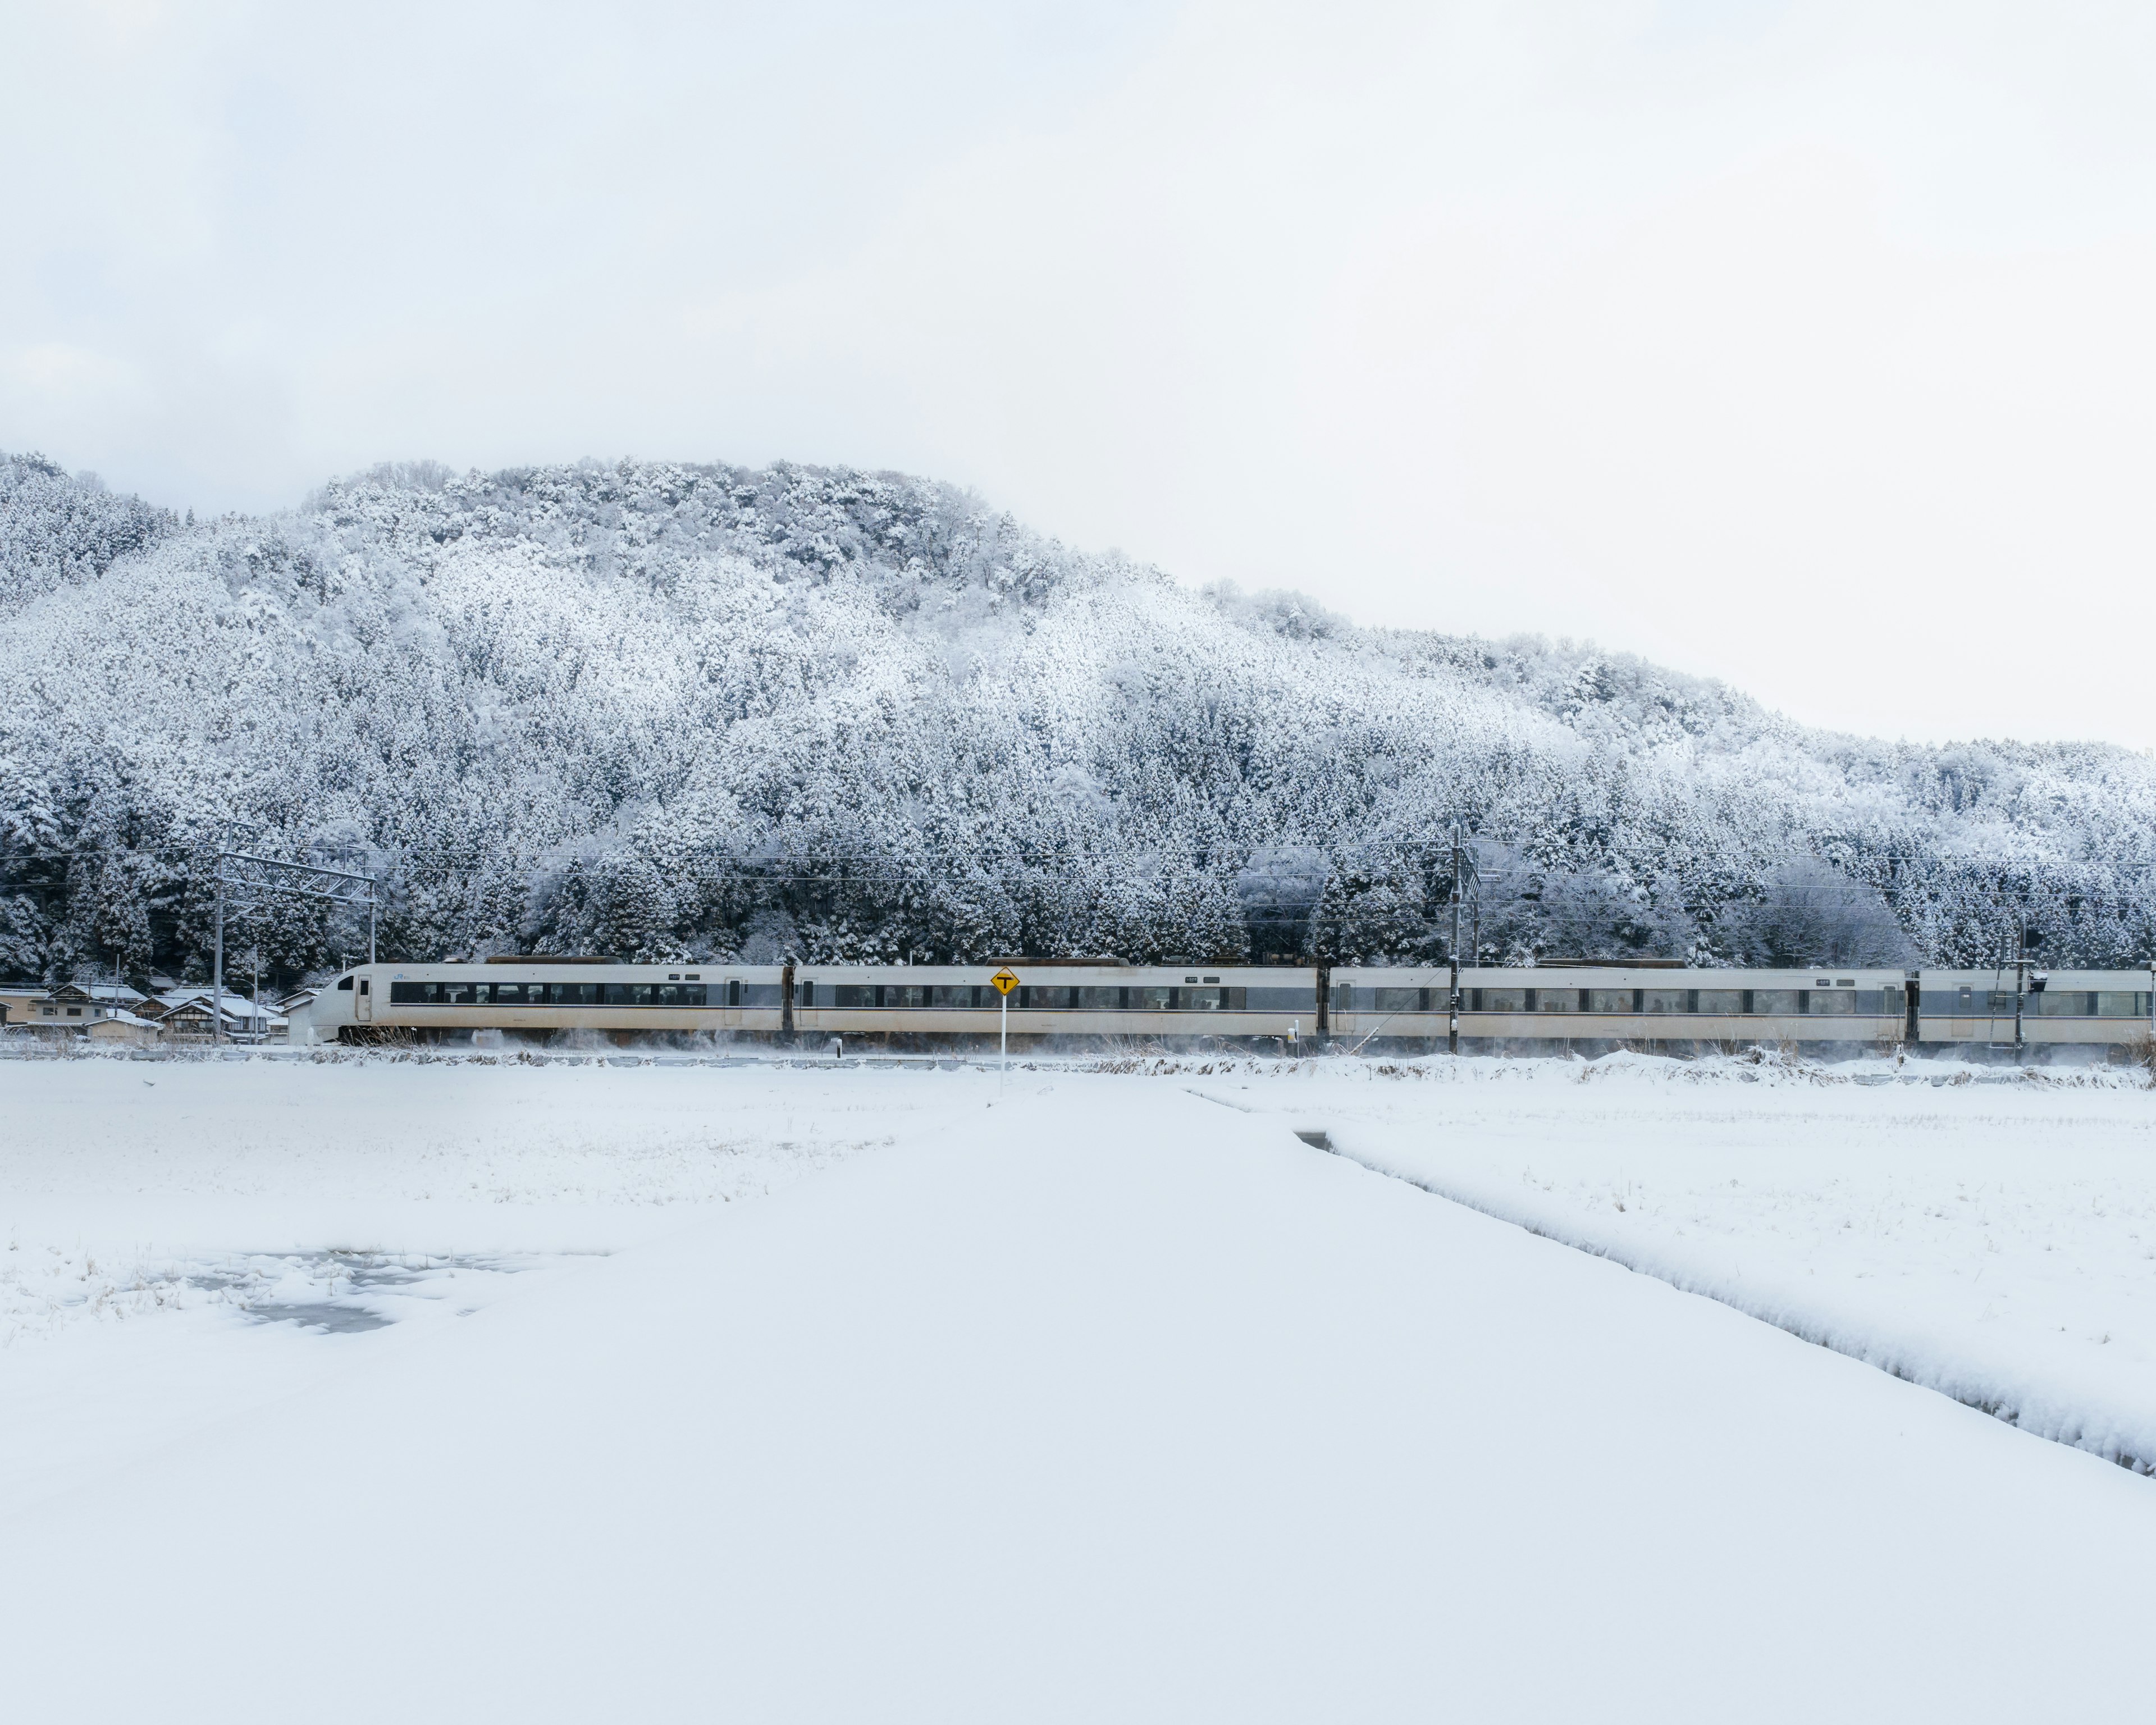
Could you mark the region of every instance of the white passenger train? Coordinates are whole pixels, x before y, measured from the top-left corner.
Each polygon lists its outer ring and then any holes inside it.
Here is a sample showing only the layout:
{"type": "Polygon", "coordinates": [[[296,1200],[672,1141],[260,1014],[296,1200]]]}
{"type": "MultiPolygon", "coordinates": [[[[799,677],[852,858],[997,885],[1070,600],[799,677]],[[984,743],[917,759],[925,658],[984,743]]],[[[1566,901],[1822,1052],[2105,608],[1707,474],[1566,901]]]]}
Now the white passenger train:
{"type": "MultiPolygon", "coordinates": [[[[1203,1040],[1297,1044],[1317,1039],[1370,1046],[1444,1044],[1452,1034],[1451,981],[1445,968],[1125,966],[1108,961],[1009,960],[1020,978],[1007,1009],[990,980],[1001,963],[951,967],[615,963],[610,961],[530,957],[459,964],[368,964],[347,972],[292,1016],[295,1041],[465,1040],[477,1029],[539,1040],[581,1032],[615,1036],[722,1032],[768,1038],[976,1039],[1008,1031],[1021,1045],[1133,1037],[1190,1045],[1203,1040]]],[[[2151,1035],[2156,971],[2017,973],[2013,969],[1902,971],[1834,967],[1770,971],[1610,966],[1548,966],[1526,968],[1462,968],[1458,1034],[1475,1045],[1945,1043],[2003,1045],[2133,1045],[2151,1035]]]]}

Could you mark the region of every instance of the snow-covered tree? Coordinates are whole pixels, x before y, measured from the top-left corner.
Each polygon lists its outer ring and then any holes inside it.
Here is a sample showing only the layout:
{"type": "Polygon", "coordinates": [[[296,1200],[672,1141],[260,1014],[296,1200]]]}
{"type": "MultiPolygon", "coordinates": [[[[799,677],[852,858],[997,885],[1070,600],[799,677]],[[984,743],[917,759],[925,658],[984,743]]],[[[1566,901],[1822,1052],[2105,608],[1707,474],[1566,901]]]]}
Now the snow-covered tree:
{"type": "MultiPolygon", "coordinates": [[[[1017,953],[1439,958],[1450,938],[1448,834],[1465,821],[1486,858],[1480,947],[1485,957],[1693,955],[1729,963],[1990,958],[2028,928],[2053,964],[2134,963],[2156,950],[2156,762],[2100,744],[1892,745],[1804,731],[1723,687],[1586,646],[1358,628],[1296,595],[1185,590],[1154,569],[1066,550],[947,485],[841,470],[593,463],[464,475],[423,464],[340,479],[285,514],[187,523],[28,456],[0,464],[0,967],[45,975],[81,963],[206,969],[214,851],[223,844],[377,873],[386,901],[382,950],[401,957],[540,949],[695,956],[971,959],[1017,953]]],[[[267,907],[246,930],[282,975],[337,963],[364,942],[347,916],[298,903],[267,907]]]]}

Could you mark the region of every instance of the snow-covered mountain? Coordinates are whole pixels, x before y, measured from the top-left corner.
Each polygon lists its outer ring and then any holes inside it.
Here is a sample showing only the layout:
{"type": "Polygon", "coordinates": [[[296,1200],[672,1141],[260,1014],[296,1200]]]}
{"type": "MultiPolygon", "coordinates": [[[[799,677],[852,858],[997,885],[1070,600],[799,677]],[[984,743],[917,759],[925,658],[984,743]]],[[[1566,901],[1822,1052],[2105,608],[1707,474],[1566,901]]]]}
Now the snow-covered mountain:
{"type": "MultiPolygon", "coordinates": [[[[1435,957],[1450,931],[1450,830],[1463,822],[1484,859],[1481,947],[1496,956],[1632,953],[1771,962],[1994,958],[2025,920],[2051,962],[2128,963],[2155,951],[2156,761],[2106,745],[1901,746],[1804,730],[1723,687],[1583,646],[1356,628],[1295,595],[1183,588],[1156,569],[1066,549],[945,485],[843,470],[592,463],[485,475],[408,465],[333,482],[291,512],[196,523],[21,456],[0,459],[0,972],[201,968],[208,944],[210,860],[220,845],[374,870],[388,886],[384,956],[583,950],[654,957],[974,957],[1005,952],[1435,957]]],[[[298,905],[234,934],[282,973],[334,963],[356,951],[352,930],[298,905]]]]}

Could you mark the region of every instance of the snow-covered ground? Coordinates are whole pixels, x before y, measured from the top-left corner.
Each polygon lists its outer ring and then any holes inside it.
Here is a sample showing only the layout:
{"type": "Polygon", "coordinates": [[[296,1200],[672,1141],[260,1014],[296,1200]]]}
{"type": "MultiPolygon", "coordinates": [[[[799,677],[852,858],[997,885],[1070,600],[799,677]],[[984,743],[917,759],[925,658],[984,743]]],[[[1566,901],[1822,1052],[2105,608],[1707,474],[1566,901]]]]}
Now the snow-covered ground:
{"type": "Polygon", "coordinates": [[[1614,1056],[1599,1062],[1429,1060],[1384,1076],[1312,1077],[1296,1096],[1260,1085],[1261,1106],[1285,1108],[1299,1125],[1325,1129],[1342,1153],[1496,1215],[1697,1291],[2059,1440],[2148,1469],[2156,1466],[2156,1093],[2125,1073],[2071,1070],[2024,1079],[1953,1064],[1912,1069],[1906,1082],[1873,1086],[1884,1062],[1826,1068],[1614,1056]]]}
{"type": "Polygon", "coordinates": [[[1992,1718],[2140,1704],[2156,1484],[1707,1301],[1357,1165],[1363,1158],[1496,1209],[1524,1194],[1589,1245],[1810,1280],[1871,1322],[1916,1312],[1965,1350],[2011,1337],[1990,1368],[2068,1373],[2084,1345],[2102,1369],[2072,1382],[2125,1406],[2127,1348],[2147,1349],[2149,1263],[2131,1249],[2148,1195],[2148,1093],[2097,1086],[1887,1089],[1629,1066],[1471,1063],[1410,1077],[1352,1064],[1183,1063],[1152,1075],[365,1062],[141,1063],[0,1063],[0,1669],[15,1716],[819,1719],[1992,1718]],[[1974,1254],[2013,1312],[2071,1313],[2046,1354],[2035,1317],[1961,1322],[1952,1302],[1974,1254]]]}
{"type": "Polygon", "coordinates": [[[715,1086],[709,1070],[437,1063],[90,1060],[0,1061],[0,1401],[22,1416],[0,1421],[0,1512],[234,1411],[291,1392],[506,1296],[675,1230],[709,1206],[759,1196],[869,1145],[891,1142],[892,1123],[929,1104],[916,1088],[871,1101],[743,1081],[715,1086]]]}

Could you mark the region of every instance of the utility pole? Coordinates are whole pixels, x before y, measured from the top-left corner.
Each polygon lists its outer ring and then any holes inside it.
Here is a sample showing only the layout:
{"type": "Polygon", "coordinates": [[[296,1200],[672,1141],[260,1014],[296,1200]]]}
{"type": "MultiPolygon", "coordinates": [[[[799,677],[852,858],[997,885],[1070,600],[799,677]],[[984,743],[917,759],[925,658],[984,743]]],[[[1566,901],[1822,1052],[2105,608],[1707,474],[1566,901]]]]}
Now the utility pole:
{"type": "Polygon", "coordinates": [[[2017,917],[2017,954],[2015,961],[2016,983],[2015,1003],[2014,1046],[2016,1065],[2021,1064],[2025,1043],[2024,1024],[2024,1006],[2026,976],[2026,927],[2025,919],[2017,917]]]}
{"type": "Polygon", "coordinates": [[[213,1045],[221,1045],[223,1039],[222,1003],[222,983],[225,911],[225,884],[223,870],[220,867],[217,884],[213,956],[213,1045]]]}
{"type": "Polygon", "coordinates": [[[1449,1029],[1448,1051],[1455,1057],[1459,1051],[1461,999],[1460,983],[1460,947],[1461,934],[1462,850],[1460,824],[1455,820],[1451,857],[1452,930],[1450,947],[1449,1029]]]}
{"type": "MultiPolygon", "coordinates": [[[[346,909],[367,908],[369,923],[369,964],[376,962],[378,896],[373,878],[364,874],[305,864],[290,863],[226,849],[218,855],[213,987],[213,1041],[223,1043],[223,990],[224,931],[228,897],[234,908],[257,912],[267,903],[286,897],[311,899],[346,909]]],[[[259,922],[254,926],[258,942],[254,963],[256,1005],[249,1022],[259,1018],[259,922]]]]}
{"type": "Polygon", "coordinates": [[[1461,955],[1464,931],[1471,957],[1479,963],[1481,891],[1479,858],[1469,847],[1464,821],[1455,819],[1453,826],[1451,855],[1452,874],[1452,928],[1450,939],[1448,1045],[1450,1053],[1458,1055],[1464,998],[1460,983],[1461,955]],[[1471,906],[1464,901],[1471,891],[1474,898],[1471,906]],[[1463,916],[1467,926],[1463,932],[1463,916]]]}

